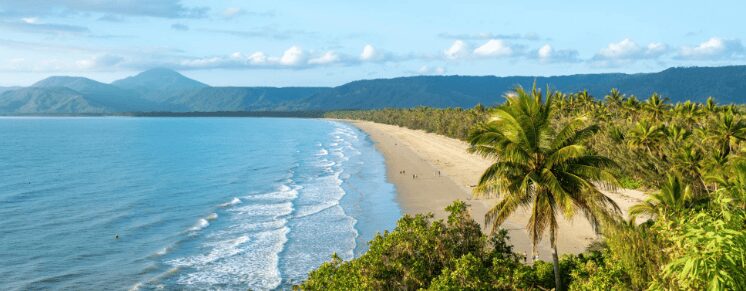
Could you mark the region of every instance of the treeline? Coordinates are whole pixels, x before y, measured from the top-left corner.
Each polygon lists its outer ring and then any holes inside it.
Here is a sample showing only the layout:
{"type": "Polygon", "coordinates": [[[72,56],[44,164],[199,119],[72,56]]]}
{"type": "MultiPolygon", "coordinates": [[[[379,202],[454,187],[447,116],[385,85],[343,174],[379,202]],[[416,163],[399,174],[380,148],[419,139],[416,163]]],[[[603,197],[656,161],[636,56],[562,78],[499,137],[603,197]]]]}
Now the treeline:
{"type": "MultiPolygon", "coordinates": [[[[506,245],[503,231],[488,239],[463,212],[464,205],[458,202],[448,209],[452,213],[447,222],[430,222],[426,216],[403,217],[394,231],[380,235],[370,243],[370,252],[346,263],[336,258],[314,271],[300,289],[488,290],[547,289],[574,290],[746,290],[746,121],[739,106],[718,106],[712,98],[703,103],[685,102],[671,104],[657,93],[643,100],[613,90],[601,98],[595,98],[586,92],[571,93],[545,92],[548,101],[545,105],[540,90],[526,92],[519,88],[515,91],[522,97],[494,108],[385,110],[331,113],[327,116],[362,119],[426,130],[464,139],[463,132],[448,130],[465,126],[473,150],[495,158],[495,164],[487,171],[477,187],[505,199],[510,197],[533,211],[535,215],[572,215],[583,204],[600,197],[593,184],[578,180],[578,174],[625,187],[644,187],[650,194],[647,200],[629,209],[630,218],[626,220],[605,210],[589,208],[583,215],[589,219],[598,215],[603,237],[582,254],[563,256],[552,264],[539,262],[529,266],[506,245]],[[610,173],[592,168],[594,164],[610,166],[610,173]],[[521,143],[536,138],[534,143],[521,143]]],[[[504,203],[495,206],[498,212],[507,209],[504,203]]],[[[537,224],[540,230],[539,240],[546,224],[537,224]]]]}
{"type": "MultiPolygon", "coordinates": [[[[688,179],[699,181],[698,189],[715,188],[714,184],[705,182],[704,177],[721,169],[725,157],[733,151],[734,146],[746,138],[746,121],[741,121],[743,117],[737,105],[719,106],[711,97],[705,103],[685,102],[670,104],[667,98],[654,94],[643,100],[624,94],[613,88],[606,96],[594,97],[586,91],[568,94],[557,92],[556,113],[557,127],[578,116],[588,117],[589,122],[600,125],[601,130],[588,144],[593,150],[618,162],[621,167],[617,173],[625,188],[636,188],[657,189],[664,183],[669,169],[676,169],[688,179]]],[[[346,119],[364,120],[422,130],[466,141],[475,125],[486,120],[491,109],[479,105],[471,109],[451,108],[443,109],[427,107],[419,107],[411,109],[391,109],[327,112],[323,117],[346,119]]]]}
{"type": "Polygon", "coordinates": [[[486,108],[482,105],[478,105],[471,109],[453,108],[446,108],[418,107],[410,109],[390,109],[368,110],[336,111],[328,112],[323,116],[330,118],[364,120],[380,123],[389,124],[414,129],[419,129],[458,139],[465,140],[473,126],[477,123],[485,119],[488,113],[486,108]]]}

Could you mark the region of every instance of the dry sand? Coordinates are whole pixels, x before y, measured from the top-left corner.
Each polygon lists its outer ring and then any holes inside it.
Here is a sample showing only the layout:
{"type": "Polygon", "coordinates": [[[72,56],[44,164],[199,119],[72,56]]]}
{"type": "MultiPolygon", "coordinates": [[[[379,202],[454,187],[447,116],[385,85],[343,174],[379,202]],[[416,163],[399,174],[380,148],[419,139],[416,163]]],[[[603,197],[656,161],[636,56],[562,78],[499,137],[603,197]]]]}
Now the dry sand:
{"type": "MultiPolygon", "coordinates": [[[[472,199],[471,187],[477,183],[481,174],[490,164],[489,160],[466,152],[468,145],[462,141],[419,130],[413,130],[395,126],[362,121],[346,121],[365,131],[375,143],[378,150],[382,153],[386,160],[388,180],[396,186],[398,194],[397,199],[405,213],[412,214],[432,212],[438,218],[445,218],[444,208],[457,198],[468,202],[471,206],[470,210],[473,217],[487,230],[484,225],[484,214],[498,199],[472,199]]],[[[581,253],[596,237],[588,222],[578,215],[572,220],[561,219],[559,223],[559,232],[557,241],[559,253],[581,253]]],[[[528,209],[520,209],[501,226],[509,231],[514,250],[519,253],[531,254],[531,245],[525,226],[529,218],[528,209]]],[[[644,199],[645,193],[633,190],[621,190],[605,193],[619,205],[626,217],[626,209],[644,199]]],[[[537,248],[538,255],[543,260],[552,260],[547,234],[537,248]]]]}

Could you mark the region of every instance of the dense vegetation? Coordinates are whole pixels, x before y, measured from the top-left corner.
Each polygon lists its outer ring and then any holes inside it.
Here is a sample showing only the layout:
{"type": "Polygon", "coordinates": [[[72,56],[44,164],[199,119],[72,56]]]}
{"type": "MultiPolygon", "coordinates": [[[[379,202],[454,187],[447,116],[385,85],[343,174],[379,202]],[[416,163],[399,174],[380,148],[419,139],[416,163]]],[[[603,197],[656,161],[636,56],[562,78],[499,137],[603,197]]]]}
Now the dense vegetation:
{"type": "MultiPolygon", "coordinates": [[[[734,105],[718,106],[711,97],[704,104],[689,101],[670,104],[667,99],[655,93],[643,101],[633,95],[628,96],[615,89],[602,98],[595,98],[586,91],[569,94],[555,92],[553,123],[555,128],[566,124],[580,117],[586,118],[588,123],[598,125],[598,133],[585,143],[595,152],[617,162],[619,168],[614,171],[623,187],[657,189],[668,179],[666,175],[672,168],[685,178],[695,182],[697,191],[703,191],[706,183],[709,188],[716,187],[714,181],[705,179],[707,175],[716,174],[722,169],[727,155],[740,155],[740,142],[746,138],[746,121],[740,112],[740,107],[734,105]]],[[[427,131],[467,141],[472,129],[480,123],[486,121],[492,109],[478,105],[471,109],[451,108],[443,109],[427,107],[419,107],[411,109],[390,109],[328,112],[324,116],[332,118],[365,120],[427,131]]]]}
{"type": "Polygon", "coordinates": [[[369,252],[349,262],[334,259],[310,274],[300,289],[431,289],[436,290],[533,289],[606,290],[746,290],[746,161],[742,141],[746,140],[746,121],[736,106],[717,106],[712,98],[703,103],[687,102],[671,104],[657,93],[642,101],[613,89],[601,101],[586,92],[567,94],[545,91],[543,100],[540,90],[525,92],[519,87],[504,105],[489,109],[479,106],[468,110],[421,108],[414,109],[334,112],[326,116],[363,119],[427,130],[470,141],[474,151],[495,159],[495,164],[485,172],[475,193],[502,197],[486,219],[499,227],[500,217],[519,205],[530,206],[536,219],[529,222],[527,229],[533,230],[539,239],[546,229],[552,231],[552,215],[583,214],[603,232],[603,238],[581,255],[564,255],[553,264],[541,262],[528,266],[506,246],[504,232],[497,230],[488,239],[476,229],[468,228],[475,223],[459,209],[466,207],[461,203],[453,204],[448,222],[431,222],[424,216],[404,217],[392,232],[381,235],[371,242],[369,252]],[[601,185],[645,188],[651,194],[647,200],[632,208],[630,220],[623,220],[609,204],[593,206],[606,200],[595,189],[601,185]]]}

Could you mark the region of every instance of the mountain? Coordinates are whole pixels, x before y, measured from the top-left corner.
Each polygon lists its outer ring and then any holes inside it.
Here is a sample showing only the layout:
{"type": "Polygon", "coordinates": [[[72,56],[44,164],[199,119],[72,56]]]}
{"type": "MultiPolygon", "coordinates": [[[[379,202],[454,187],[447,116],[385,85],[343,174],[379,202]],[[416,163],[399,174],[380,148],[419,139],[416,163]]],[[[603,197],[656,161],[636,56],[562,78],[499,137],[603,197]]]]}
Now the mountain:
{"type": "Polygon", "coordinates": [[[424,76],[355,81],[315,95],[297,103],[296,109],[326,110],[341,109],[372,109],[390,107],[412,107],[419,106],[442,107],[472,107],[479,103],[490,105],[502,102],[502,95],[517,86],[530,87],[535,83],[541,88],[548,87],[565,92],[574,92],[585,90],[600,99],[608,93],[611,88],[617,88],[623,93],[645,99],[656,91],[674,102],[690,100],[703,102],[709,96],[713,96],[721,103],[744,103],[746,99],[746,66],[730,66],[728,67],[704,67],[672,68],[656,73],[632,74],[590,74],[544,77],[519,76],[513,77],[477,76],[424,76]]]}
{"type": "Polygon", "coordinates": [[[681,101],[690,100],[702,102],[709,96],[715,97],[718,102],[739,104],[746,103],[746,66],[727,66],[723,67],[700,67],[670,68],[659,73],[626,75],[628,77],[613,84],[621,91],[631,93],[645,98],[654,92],[658,92],[674,101],[681,101]]]}
{"type": "Polygon", "coordinates": [[[80,93],[68,88],[61,87],[51,88],[30,87],[7,91],[0,94],[0,112],[10,113],[25,114],[74,113],[106,113],[108,109],[91,103],[80,93]]]}
{"type": "Polygon", "coordinates": [[[51,89],[58,88],[67,88],[75,91],[79,93],[85,98],[87,102],[96,106],[103,108],[108,112],[124,112],[157,110],[158,106],[153,102],[138,98],[136,92],[124,89],[108,84],[81,77],[59,76],[53,76],[40,81],[30,87],[51,89]]]}
{"type": "Polygon", "coordinates": [[[16,90],[21,88],[23,87],[12,86],[10,87],[0,87],[0,94],[2,94],[4,92],[12,90],[16,90]]]}
{"type": "Polygon", "coordinates": [[[304,99],[319,93],[329,90],[329,88],[317,87],[288,87],[284,88],[268,87],[207,87],[168,99],[166,103],[176,105],[186,109],[186,111],[212,112],[219,111],[278,111],[293,110],[296,106],[294,105],[297,100],[304,99]]]}
{"type": "Polygon", "coordinates": [[[51,77],[38,82],[27,88],[0,88],[0,113],[92,113],[149,112],[288,111],[323,111],[345,109],[371,109],[391,107],[407,108],[419,106],[442,107],[472,107],[478,104],[493,105],[503,101],[502,95],[517,86],[530,87],[535,83],[542,88],[549,87],[566,92],[588,91],[599,100],[612,88],[617,88],[623,93],[645,99],[655,91],[675,102],[687,100],[703,101],[709,96],[714,96],[719,103],[746,103],[746,66],[727,66],[723,67],[692,67],[672,68],[656,73],[627,74],[615,73],[540,77],[524,76],[503,77],[489,76],[423,76],[354,81],[334,88],[314,87],[212,87],[167,69],[154,69],[108,84],[81,77],[51,77]]]}
{"type": "Polygon", "coordinates": [[[120,88],[137,92],[141,98],[157,102],[163,102],[170,98],[181,95],[185,93],[208,87],[208,85],[186,77],[179,73],[169,69],[158,68],[145,71],[138,74],[121,80],[114,81],[112,85],[120,88]]]}

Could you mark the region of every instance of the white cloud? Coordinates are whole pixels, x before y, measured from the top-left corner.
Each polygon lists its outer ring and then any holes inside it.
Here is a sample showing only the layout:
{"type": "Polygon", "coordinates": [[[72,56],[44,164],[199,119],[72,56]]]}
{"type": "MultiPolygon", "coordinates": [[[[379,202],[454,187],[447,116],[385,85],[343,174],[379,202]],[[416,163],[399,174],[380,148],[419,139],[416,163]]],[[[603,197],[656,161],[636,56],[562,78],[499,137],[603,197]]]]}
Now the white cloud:
{"type": "Polygon", "coordinates": [[[445,74],[446,70],[444,67],[439,67],[441,66],[435,67],[430,67],[426,65],[424,65],[418,69],[417,73],[424,75],[441,75],[445,74]]]}
{"type": "Polygon", "coordinates": [[[513,51],[511,47],[505,42],[501,40],[497,39],[491,39],[481,46],[475,49],[474,52],[475,55],[485,57],[499,57],[508,56],[512,55],[513,51]]]}
{"type": "Polygon", "coordinates": [[[461,40],[457,40],[453,42],[453,43],[448,49],[444,51],[445,56],[449,59],[456,59],[468,56],[469,52],[469,48],[468,44],[467,44],[461,40]]]}
{"type": "Polygon", "coordinates": [[[546,44],[540,48],[537,53],[539,58],[542,59],[548,59],[552,57],[552,53],[553,49],[552,48],[549,44],[546,44]]]}
{"type": "Polygon", "coordinates": [[[658,42],[654,43],[650,43],[646,48],[645,54],[650,57],[656,57],[664,54],[668,52],[668,46],[662,43],[658,42]]]}
{"type": "Polygon", "coordinates": [[[334,63],[338,62],[341,58],[335,52],[329,51],[320,56],[316,58],[310,59],[308,63],[311,64],[315,64],[322,65],[334,63]]]}
{"type": "Polygon", "coordinates": [[[368,44],[366,44],[363,49],[360,55],[360,59],[363,61],[371,61],[379,57],[379,56],[376,50],[372,45],[368,44]]]}
{"type": "Polygon", "coordinates": [[[621,40],[623,41],[608,44],[606,48],[601,49],[594,57],[595,60],[626,61],[634,61],[644,59],[652,59],[657,58],[665,54],[669,51],[666,45],[658,42],[650,43],[646,46],[642,47],[632,40],[628,38],[621,40]]]}
{"type": "Polygon", "coordinates": [[[577,50],[567,49],[557,49],[553,47],[549,44],[546,44],[541,47],[533,52],[529,57],[537,58],[540,62],[545,63],[558,63],[562,62],[567,63],[576,62],[580,61],[577,50]]]}
{"type": "Polygon", "coordinates": [[[122,62],[124,59],[123,57],[113,55],[106,54],[102,55],[99,55],[84,59],[77,60],[75,63],[79,69],[88,70],[92,70],[111,69],[122,62]]]}
{"type": "Polygon", "coordinates": [[[179,63],[180,66],[187,68],[212,68],[224,66],[226,63],[230,63],[223,57],[206,57],[204,58],[198,58],[181,60],[179,63]]]}
{"type": "Polygon", "coordinates": [[[628,38],[626,38],[621,41],[616,43],[610,43],[607,47],[600,50],[598,55],[604,58],[611,59],[625,59],[636,55],[640,53],[641,49],[635,42],[628,38]]]}
{"type": "Polygon", "coordinates": [[[252,64],[258,65],[267,63],[268,59],[266,55],[262,52],[255,52],[250,55],[247,57],[249,63],[252,64]]]}
{"type": "Polygon", "coordinates": [[[733,57],[744,52],[744,48],[740,41],[735,39],[724,39],[716,37],[712,37],[706,41],[701,43],[695,47],[690,47],[686,46],[682,47],[678,55],[679,58],[692,59],[715,59],[733,57]]]}
{"type": "Polygon", "coordinates": [[[35,17],[28,17],[26,18],[21,18],[21,19],[24,23],[31,24],[38,24],[39,22],[39,18],[35,17]]]}
{"type": "Polygon", "coordinates": [[[296,46],[292,46],[292,47],[286,50],[280,58],[279,62],[283,65],[291,66],[295,66],[301,64],[305,59],[305,54],[302,49],[296,46]]]}

